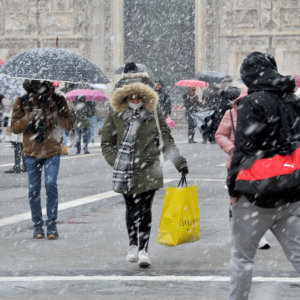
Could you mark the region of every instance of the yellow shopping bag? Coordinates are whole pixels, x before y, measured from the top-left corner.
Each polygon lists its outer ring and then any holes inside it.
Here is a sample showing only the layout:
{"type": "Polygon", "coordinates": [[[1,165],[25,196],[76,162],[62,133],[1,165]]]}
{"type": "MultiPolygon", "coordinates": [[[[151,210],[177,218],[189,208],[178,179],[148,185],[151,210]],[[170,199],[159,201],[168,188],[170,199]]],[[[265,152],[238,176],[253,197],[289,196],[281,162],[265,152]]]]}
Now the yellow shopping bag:
{"type": "MultiPolygon", "coordinates": [[[[166,188],[163,206],[161,216],[157,240],[160,243],[169,246],[173,246],[184,243],[194,242],[200,239],[200,223],[198,203],[197,190],[197,186],[190,186],[186,187],[179,187],[175,188],[171,187],[166,188]]],[[[180,181],[179,186],[185,178],[180,181]]]]}

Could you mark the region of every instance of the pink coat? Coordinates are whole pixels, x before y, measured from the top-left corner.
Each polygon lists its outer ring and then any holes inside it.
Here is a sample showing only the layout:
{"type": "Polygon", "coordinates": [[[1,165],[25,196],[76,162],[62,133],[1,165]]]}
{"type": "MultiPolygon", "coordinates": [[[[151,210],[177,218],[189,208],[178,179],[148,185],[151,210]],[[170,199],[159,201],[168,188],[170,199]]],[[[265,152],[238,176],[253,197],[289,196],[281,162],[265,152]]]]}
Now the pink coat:
{"type": "Polygon", "coordinates": [[[237,120],[237,103],[240,99],[241,98],[237,98],[234,102],[233,104],[233,108],[231,110],[227,110],[224,115],[220,123],[217,131],[216,132],[215,137],[216,141],[221,148],[225,152],[229,155],[228,159],[226,163],[226,168],[229,169],[230,167],[232,157],[234,148],[234,132],[232,128],[232,124],[230,115],[230,111],[232,112],[233,122],[235,128],[236,128],[237,120]]]}

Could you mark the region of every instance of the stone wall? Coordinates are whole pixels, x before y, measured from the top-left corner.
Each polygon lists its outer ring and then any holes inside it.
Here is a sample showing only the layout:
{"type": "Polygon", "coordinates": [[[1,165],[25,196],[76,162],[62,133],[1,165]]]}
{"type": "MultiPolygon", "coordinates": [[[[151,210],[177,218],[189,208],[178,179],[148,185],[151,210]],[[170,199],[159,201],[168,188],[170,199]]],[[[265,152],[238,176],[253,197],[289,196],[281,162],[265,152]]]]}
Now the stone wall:
{"type": "Polygon", "coordinates": [[[279,71],[285,74],[300,73],[300,0],[293,0],[289,1],[279,0],[234,0],[230,1],[224,0],[198,0],[197,3],[199,11],[196,15],[198,26],[195,28],[204,40],[203,47],[198,45],[198,50],[201,54],[197,55],[199,60],[201,57],[201,63],[196,64],[198,69],[210,69],[220,71],[231,74],[235,78],[239,78],[239,68],[244,57],[249,53],[253,51],[261,51],[273,54],[277,60],[279,71]]]}
{"type": "MultiPolygon", "coordinates": [[[[300,0],[196,0],[188,2],[186,10],[195,15],[195,43],[195,59],[187,69],[188,76],[197,71],[209,69],[228,73],[238,80],[240,65],[244,57],[251,51],[264,51],[274,54],[278,64],[279,71],[285,74],[300,73],[300,0]]],[[[60,38],[58,46],[86,56],[100,67],[112,82],[108,89],[109,93],[118,77],[113,74],[113,70],[124,61],[124,0],[0,0],[0,58],[6,59],[22,50],[38,47],[55,47],[56,37],[60,38]]],[[[175,36],[174,31],[178,27],[161,25],[166,38],[175,36]]],[[[161,68],[168,68],[168,60],[159,63],[161,68]]],[[[149,12],[145,7],[144,11],[146,19],[149,12]]],[[[159,10],[155,13],[164,13],[159,10]]]]}

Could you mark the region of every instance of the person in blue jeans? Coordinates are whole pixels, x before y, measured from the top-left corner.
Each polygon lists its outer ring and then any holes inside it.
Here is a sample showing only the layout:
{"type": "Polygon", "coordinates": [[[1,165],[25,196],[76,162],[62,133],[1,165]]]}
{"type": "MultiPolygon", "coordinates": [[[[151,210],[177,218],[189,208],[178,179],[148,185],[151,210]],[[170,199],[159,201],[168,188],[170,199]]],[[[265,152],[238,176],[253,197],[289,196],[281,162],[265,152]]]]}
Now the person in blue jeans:
{"type": "Polygon", "coordinates": [[[13,109],[12,119],[11,124],[13,133],[23,133],[23,152],[28,173],[28,182],[29,190],[28,195],[32,218],[34,225],[33,239],[41,239],[45,236],[43,227],[44,223],[42,216],[41,201],[41,191],[42,171],[44,167],[46,195],[46,200],[47,218],[46,222],[48,239],[54,239],[58,238],[58,232],[56,224],[58,213],[58,198],[57,177],[59,172],[62,137],[62,130],[70,131],[73,127],[73,119],[68,107],[67,103],[64,97],[55,93],[51,82],[45,81],[41,82],[36,80],[25,80],[23,86],[27,93],[17,99],[13,109]]]}
{"type": "MultiPolygon", "coordinates": [[[[48,219],[46,223],[48,224],[52,224],[56,223],[57,218],[58,214],[58,199],[57,178],[59,170],[60,164],[60,155],[58,154],[46,159],[40,159],[28,156],[25,156],[25,162],[28,172],[29,194],[29,202],[32,214],[32,219],[35,226],[43,226],[40,190],[41,192],[42,170],[44,166],[44,171],[45,183],[47,198],[47,215],[48,219]]],[[[59,236],[56,229],[54,236],[59,236]]]]}

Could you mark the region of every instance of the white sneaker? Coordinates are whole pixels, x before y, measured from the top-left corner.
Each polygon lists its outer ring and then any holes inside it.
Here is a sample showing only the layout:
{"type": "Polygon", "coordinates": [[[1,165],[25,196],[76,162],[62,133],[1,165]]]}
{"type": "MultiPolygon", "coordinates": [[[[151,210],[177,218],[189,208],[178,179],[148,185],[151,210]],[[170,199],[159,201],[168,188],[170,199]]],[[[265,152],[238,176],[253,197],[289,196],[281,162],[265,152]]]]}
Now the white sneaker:
{"type": "Polygon", "coordinates": [[[263,236],[259,242],[258,247],[258,249],[267,249],[271,248],[270,244],[269,243],[264,236],[263,236]]]}
{"type": "Polygon", "coordinates": [[[150,266],[151,266],[151,262],[146,251],[144,249],[140,251],[139,250],[138,259],[138,263],[141,268],[146,268],[150,266]]]}
{"type": "Polygon", "coordinates": [[[126,257],[126,262],[137,262],[139,258],[139,255],[138,246],[134,245],[130,245],[132,246],[129,246],[128,253],[126,257]]]}

